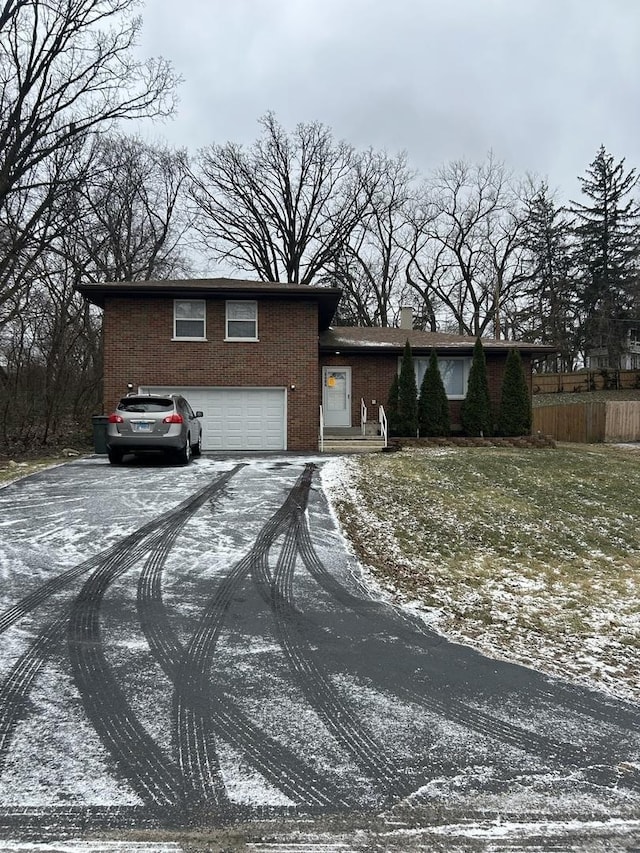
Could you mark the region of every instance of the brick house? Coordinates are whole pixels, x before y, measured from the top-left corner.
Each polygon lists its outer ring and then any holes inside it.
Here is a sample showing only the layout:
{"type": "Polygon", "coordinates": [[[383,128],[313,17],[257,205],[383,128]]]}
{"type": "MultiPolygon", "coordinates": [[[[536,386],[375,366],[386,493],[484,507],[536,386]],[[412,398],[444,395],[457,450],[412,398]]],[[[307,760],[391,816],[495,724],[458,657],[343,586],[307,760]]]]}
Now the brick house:
{"type": "MultiPolygon", "coordinates": [[[[203,415],[203,449],[208,450],[318,450],[320,405],[327,431],[360,427],[362,407],[367,407],[369,424],[377,422],[379,405],[384,405],[405,344],[409,338],[416,363],[417,379],[420,383],[432,348],[436,349],[451,405],[452,425],[458,424],[474,342],[473,338],[415,331],[409,328],[330,327],[341,295],[338,289],[227,279],[129,282],[81,285],[78,289],[89,301],[103,309],[104,381],[104,408],[110,412],[131,383],[139,392],[181,392],[203,415]]],[[[484,340],[491,396],[498,403],[507,351],[515,346],[521,351],[526,375],[531,378],[531,357],[549,352],[549,347],[484,340]]]]}

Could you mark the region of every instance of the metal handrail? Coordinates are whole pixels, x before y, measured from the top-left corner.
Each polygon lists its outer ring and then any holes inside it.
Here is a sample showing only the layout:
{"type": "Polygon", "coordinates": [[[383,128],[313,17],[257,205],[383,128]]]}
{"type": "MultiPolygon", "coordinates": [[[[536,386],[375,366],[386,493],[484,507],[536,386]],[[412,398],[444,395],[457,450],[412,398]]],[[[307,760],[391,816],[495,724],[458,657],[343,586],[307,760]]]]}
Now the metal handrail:
{"type": "Polygon", "coordinates": [[[388,424],[386,414],[382,405],[379,405],[379,419],[381,431],[381,435],[384,440],[384,447],[386,448],[388,445],[388,424]]]}
{"type": "Polygon", "coordinates": [[[366,435],[367,411],[367,409],[364,398],[361,398],[361,433],[363,437],[366,435]]]}
{"type": "Polygon", "coordinates": [[[324,433],[324,425],[323,408],[320,404],[319,411],[319,429],[320,439],[319,443],[320,447],[320,452],[323,453],[324,433]]]}

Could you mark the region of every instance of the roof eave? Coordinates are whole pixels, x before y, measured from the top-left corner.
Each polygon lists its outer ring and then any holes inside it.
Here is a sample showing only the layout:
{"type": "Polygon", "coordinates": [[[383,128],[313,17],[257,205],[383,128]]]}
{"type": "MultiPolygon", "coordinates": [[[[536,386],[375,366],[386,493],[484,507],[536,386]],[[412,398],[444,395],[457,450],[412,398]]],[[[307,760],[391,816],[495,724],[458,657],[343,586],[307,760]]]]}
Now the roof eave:
{"type": "MultiPolygon", "coordinates": [[[[369,343],[349,344],[338,342],[334,344],[320,343],[320,354],[342,353],[361,354],[387,353],[401,355],[404,351],[404,345],[395,344],[369,343]]],[[[522,353],[526,353],[533,356],[537,355],[541,357],[559,352],[558,348],[552,346],[531,344],[510,341],[498,346],[487,344],[483,344],[484,353],[508,353],[509,349],[516,349],[522,353]]],[[[449,343],[443,342],[430,343],[422,346],[412,344],[411,348],[412,354],[428,355],[434,349],[438,351],[449,351],[464,355],[472,354],[474,348],[475,340],[467,344],[453,342],[449,343]]]]}

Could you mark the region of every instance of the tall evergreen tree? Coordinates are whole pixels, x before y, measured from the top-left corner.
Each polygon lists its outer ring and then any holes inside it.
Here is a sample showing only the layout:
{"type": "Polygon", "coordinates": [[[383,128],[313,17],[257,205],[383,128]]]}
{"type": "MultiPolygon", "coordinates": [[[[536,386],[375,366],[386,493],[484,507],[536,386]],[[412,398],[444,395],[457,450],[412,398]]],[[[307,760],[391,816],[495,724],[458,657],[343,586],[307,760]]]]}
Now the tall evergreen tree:
{"type": "Polygon", "coordinates": [[[497,434],[505,436],[518,436],[530,434],[532,420],[529,393],[520,355],[517,349],[511,349],[507,358],[503,380],[497,434]]]}
{"type": "Polygon", "coordinates": [[[418,402],[418,423],[420,436],[445,436],[450,434],[450,421],[449,404],[439,368],[436,352],[432,349],[427,369],[422,380],[418,402]]]}
{"type": "Polygon", "coordinates": [[[473,352],[473,357],[469,375],[467,393],[461,409],[461,419],[464,432],[470,436],[491,435],[493,431],[493,424],[487,374],[485,355],[481,339],[477,338],[473,352]]]}
{"type": "Polygon", "coordinates": [[[578,359],[577,321],[578,309],[576,293],[575,268],[573,262],[571,240],[571,224],[565,211],[558,208],[545,183],[542,183],[528,202],[527,241],[535,271],[525,299],[517,313],[514,331],[518,339],[550,344],[558,348],[558,354],[549,367],[558,371],[569,371],[574,370],[578,359]]]}
{"type": "Polygon", "coordinates": [[[398,435],[398,391],[399,379],[398,374],[396,371],[389,392],[385,411],[387,418],[387,422],[389,433],[394,435],[398,435]]]}
{"type": "Polygon", "coordinates": [[[580,270],[579,294],[585,315],[582,331],[584,350],[605,349],[610,367],[618,367],[628,320],[633,310],[639,308],[640,205],[631,195],[639,182],[634,168],[626,171],[623,159],[617,163],[602,145],[594,160],[586,170],[586,176],[580,179],[583,196],[588,200],[584,203],[572,202],[571,212],[575,215],[574,233],[577,241],[576,260],[580,270]]]}
{"type": "Polygon", "coordinates": [[[404,350],[398,382],[398,422],[397,426],[399,435],[416,437],[417,429],[417,389],[414,363],[409,341],[407,339],[404,350]]]}

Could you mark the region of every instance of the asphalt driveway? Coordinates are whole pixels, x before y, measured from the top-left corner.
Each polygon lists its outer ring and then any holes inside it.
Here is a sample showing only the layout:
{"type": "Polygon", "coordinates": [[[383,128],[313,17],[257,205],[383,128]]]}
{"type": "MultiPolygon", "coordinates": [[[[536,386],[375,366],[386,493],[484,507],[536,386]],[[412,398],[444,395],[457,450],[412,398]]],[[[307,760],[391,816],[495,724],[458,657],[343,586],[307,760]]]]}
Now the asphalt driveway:
{"type": "Polygon", "coordinates": [[[46,834],[115,828],[219,826],[277,818],[384,815],[390,826],[422,827],[449,838],[445,850],[488,820],[556,822],[561,838],[572,820],[592,828],[592,836],[624,838],[629,851],[640,837],[640,710],[445,641],[415,616],[390,605],[365,588],[358,565],[344,545],[321,489],[321,459],[286,456],[244,459],[203,457],[186,468],[151,462],[112,467],[99,457],[66,464],[0,488],[0,835],[46,834]]]}

